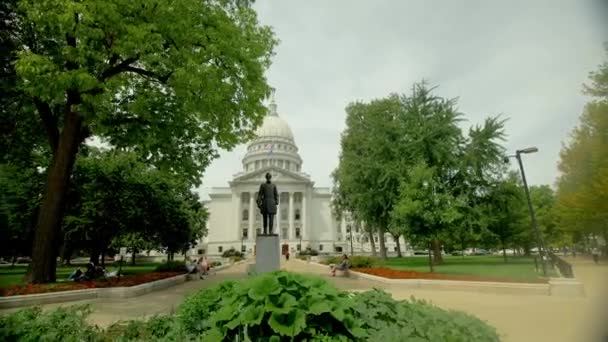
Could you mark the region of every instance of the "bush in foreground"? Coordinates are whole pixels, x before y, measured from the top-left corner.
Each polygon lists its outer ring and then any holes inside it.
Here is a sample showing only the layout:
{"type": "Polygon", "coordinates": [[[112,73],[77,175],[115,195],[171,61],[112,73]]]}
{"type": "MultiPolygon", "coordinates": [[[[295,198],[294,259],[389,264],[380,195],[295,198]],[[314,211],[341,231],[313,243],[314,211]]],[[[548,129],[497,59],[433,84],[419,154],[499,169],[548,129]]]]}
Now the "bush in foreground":
{"type": "Polygon", "coordinates": [[[383,291],[375,290],[355,294],[339,291],[322,279],[284,272],[277,272],[251,278],[242,282],[227,281],[207,290],[202,290],[187,299],[178,309],[175,315],[152,318],[148,322],[132,321],[115,324],[104,331],[86,324],[84,318],[88,312],[86,308],[78,307],[41,313],[39,309],[30,309],[0,318],[0,340],[15,341],[177,341],[354,341],[500,341],[495,329],[474,317],[463,313],[443,310],[419,300],[396,301],[383,291]]]}
{"type": "Polygon", "coordinates": [[[167,261],[167,262],[160,264],[156,267],[155,272],[186,272],[187,270],[186,265],[184,261],[167,261]]]}

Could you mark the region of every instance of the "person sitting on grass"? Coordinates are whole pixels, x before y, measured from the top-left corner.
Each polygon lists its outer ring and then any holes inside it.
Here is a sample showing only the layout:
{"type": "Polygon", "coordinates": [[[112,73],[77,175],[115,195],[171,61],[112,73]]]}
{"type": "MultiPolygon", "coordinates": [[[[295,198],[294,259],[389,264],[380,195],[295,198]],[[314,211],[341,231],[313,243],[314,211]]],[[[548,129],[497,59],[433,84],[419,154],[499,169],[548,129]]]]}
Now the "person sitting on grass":
{"type": "Polygon", "coordinates": [[[336,275],[336,270],[341,270],[339,271],[347,272],[350,265],[350,262],[347,255],[345,253],[342,258],[342,260],[339,265],[335,266],[334,264],[331,268],[331,275],[334,276],[336,275]]]}

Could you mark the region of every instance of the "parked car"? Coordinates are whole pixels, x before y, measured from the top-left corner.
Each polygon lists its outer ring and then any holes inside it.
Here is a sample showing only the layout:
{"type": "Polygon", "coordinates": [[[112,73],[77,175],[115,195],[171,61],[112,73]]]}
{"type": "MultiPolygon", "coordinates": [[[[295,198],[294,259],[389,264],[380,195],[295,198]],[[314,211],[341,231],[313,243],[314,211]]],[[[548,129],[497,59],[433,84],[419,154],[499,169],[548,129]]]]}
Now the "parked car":
{"type": "Polygon", "coordinates": [[[481,256],[484,255],[488,255],[492,254],[488,251],[484,249],[477,249],[475,250],[473,255],[481,256]]]}

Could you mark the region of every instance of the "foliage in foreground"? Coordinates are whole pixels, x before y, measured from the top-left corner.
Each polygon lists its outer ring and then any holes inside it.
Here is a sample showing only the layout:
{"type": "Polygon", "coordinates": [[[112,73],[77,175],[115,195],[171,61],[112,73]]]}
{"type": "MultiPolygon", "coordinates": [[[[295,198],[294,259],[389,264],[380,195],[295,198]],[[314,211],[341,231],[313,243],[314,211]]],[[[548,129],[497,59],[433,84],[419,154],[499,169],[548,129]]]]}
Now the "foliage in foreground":
{"type": "Polygon", "coordinates": [[[379,289],[355,294],[340,291],[321,279],[284,272],[278,272],[252,278],[240,283],[229,281],[199,292],[188,298],[179,308],[175,315],[151,318],[148,322],[136,321],[117,323],[104,331],[86,324],[85,318],[89,311],[87,307],[76,307],[42,313],[39,309],[28,309],[0,318],[0,340],[15,341],[184,341],[198,340],[207,341],[449,341],[500,341],[495,329],[476,318],[460,312],[447,311],[418,300],[398,301],[379,289]]]}

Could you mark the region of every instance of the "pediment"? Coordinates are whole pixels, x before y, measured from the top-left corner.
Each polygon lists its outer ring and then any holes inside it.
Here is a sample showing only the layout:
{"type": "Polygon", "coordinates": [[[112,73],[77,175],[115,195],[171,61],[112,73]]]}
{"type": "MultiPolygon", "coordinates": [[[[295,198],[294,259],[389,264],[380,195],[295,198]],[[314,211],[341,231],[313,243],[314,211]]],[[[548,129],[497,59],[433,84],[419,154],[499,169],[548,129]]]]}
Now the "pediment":
{"type": "Polygon", "coordinates": [[[310,178],[303,174],[282,169],[274,168],[265,168],[251,172],[236,175],[231,183],[252,183],[259,184],[265,182],[265,176],[268,171],[272,174],[272,182],[276,184],[307,184],[311,183],[310,178]]]}

